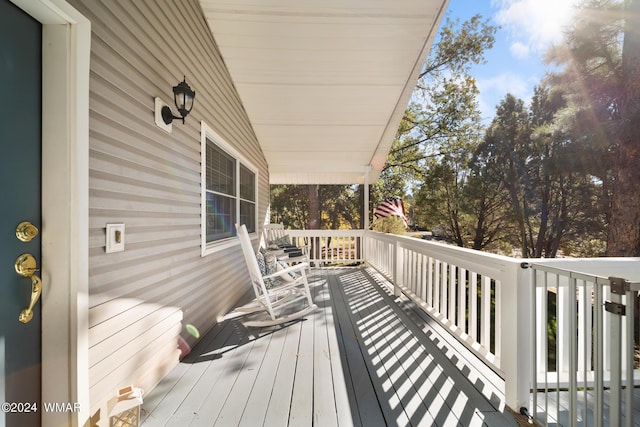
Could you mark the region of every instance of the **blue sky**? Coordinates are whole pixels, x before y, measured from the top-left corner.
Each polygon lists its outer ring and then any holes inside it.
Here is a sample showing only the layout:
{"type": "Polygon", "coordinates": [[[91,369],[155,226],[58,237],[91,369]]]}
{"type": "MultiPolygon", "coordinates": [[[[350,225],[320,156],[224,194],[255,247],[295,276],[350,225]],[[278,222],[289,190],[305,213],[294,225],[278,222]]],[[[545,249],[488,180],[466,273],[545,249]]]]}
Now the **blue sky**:
{"type": "Polygon", "coordinates": [[[471,73],[476,80],[480,93],[480,107],[485,125],[489,124],[495,113],[495,108],[508,92],[529,103],[535,85],[541,81],[547,68],[543,62],[542,56],[551,44],[561,42],[563,30],[571,19],[571,4],[576,0],[450,0],[446,16],[463,21],[476,14],[480,14],[485,18],[490,18],[493,25],[502,27],[496,33],[496,42],[492,50],[485,53],[487,63],[474,67],[471,73]]]}

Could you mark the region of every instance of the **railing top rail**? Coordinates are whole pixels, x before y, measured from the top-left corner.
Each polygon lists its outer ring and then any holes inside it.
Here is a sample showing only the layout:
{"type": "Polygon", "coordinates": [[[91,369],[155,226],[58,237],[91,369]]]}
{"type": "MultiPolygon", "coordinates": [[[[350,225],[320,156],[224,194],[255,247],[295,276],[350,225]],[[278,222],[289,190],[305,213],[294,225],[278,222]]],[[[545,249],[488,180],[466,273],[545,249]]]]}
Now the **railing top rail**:
{"type": "Polygon", "coordinates": [[[561,268],[543,264],[533,263],[523,263],[527,267],[536,270],[550,273],[571,278],[572,279],[582,280],[604,286],[609,285],[611,281],[607,277],[590,274],[567,269],[565,268],[561,268]]]}
{"type": "Polygon", "coordinates": [[[372,237],[389,241],[393,241],[398,240],[401,244],[410,246],[413,245],[419,245],[427,247],[436,248],[441,251],[450,252],[463,253],[472,256],[481,256],[484,258],[491,258],[498,261],[513,262],[520,262],[520,260],[518,259],[502,255],[465,248],[445,243],[435,241],[420,239],[415,237],[407,236],[395,235],[373,231],[367,231],[372,237]]]}
{"type": "Polygon", "coordinates": [[[286,229],[284,234],[289,234],[293,237],[363,237],[365,234],[375,239],[400,245],[400,247],[440,259],[445,262],[458,263],[463,259],[468,268],[476,268],[477,273],[493,275],[524,263],[536,269],[605,285],[609,284],[608,276],[622,277],[629,282],[632,289],[640,289],[640,258],[619,257],[593,258],[532,259],[516,258],[464,248],[440,242],[430,241],[408,236],[402,236],[362,229],[336,230],[326,230],[322,229],[312,230],[286,229]]]}
{"type": "Polygon", "coordinates": [[[353,236],[360,237],[364,235],[364,230],[359,229],[343,230],[327,230],[323,229],[303,230],[285,229],[283,234],[288,234],[292,236],[310,237],[317,236],[340,237],[346,237],[353,236]]]}
{"type": "Polygon", "coordinates": [[[584,258],[562,259],[532,259],[524,260],[529,266],[538,270],[566,276],[572,278],[589,281],[603,285],[608,285],[610,281],[609,277],[617,277],[622,278],[628,281],[632,289],[640,288],[640,258],[612,258],[584,258]]]}
{"type": "Polygon", "coordinates": [[[496,279],[500,279],[505,272],[512,271],[519,267],[521,260],[505,256],[460,247],[438,242],[429,241],[407,236],[390,235],[378,232],[368,231],[367,235],[374,239],[381,240],[390,243],[398,243],[400,247],[414,251],[476,272],[483,275],[487,275],[496,279]]]}

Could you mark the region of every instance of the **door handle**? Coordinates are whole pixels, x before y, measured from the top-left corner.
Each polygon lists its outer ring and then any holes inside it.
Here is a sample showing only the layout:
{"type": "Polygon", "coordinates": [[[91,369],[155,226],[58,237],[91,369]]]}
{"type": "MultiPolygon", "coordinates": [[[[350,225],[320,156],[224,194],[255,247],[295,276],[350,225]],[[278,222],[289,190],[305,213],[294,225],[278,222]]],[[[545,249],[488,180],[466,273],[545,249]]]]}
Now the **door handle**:
{"type": "Polygon", "coordinates": [[[33,308],[42,294],[42,280],[35,274],[38,270],[35,258],[30,254],[22,254],[17,259],[15,263],[15,270],[20,276],[30,278],[31,280],[31,293],[29,306],[25,309],[22,310],[19,316],[19,321],[22,323],[27,323],[33,319],[33,308]]]}

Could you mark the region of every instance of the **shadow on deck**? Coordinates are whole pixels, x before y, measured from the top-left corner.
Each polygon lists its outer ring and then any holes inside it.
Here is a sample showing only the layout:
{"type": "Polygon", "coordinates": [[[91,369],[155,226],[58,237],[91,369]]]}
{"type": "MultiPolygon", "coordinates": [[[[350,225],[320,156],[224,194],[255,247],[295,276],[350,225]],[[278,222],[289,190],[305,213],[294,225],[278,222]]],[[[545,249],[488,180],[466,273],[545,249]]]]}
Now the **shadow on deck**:
{"type": "Polygon", "coordinates": [[[143,426],[337,426],[518,426],[513,414],[503,411],[490,378],[485,376],[485,369],[461,353],[423,316],[418,315],[406,301],[399,301],[380,275],[368,268],[343,268],[339,269],[316,269],[311,279],[315,301],[319,308],[304,320],[272,328],[246,329],[238,319],[219,323],[168,376],[145,398],[143,426]]]}

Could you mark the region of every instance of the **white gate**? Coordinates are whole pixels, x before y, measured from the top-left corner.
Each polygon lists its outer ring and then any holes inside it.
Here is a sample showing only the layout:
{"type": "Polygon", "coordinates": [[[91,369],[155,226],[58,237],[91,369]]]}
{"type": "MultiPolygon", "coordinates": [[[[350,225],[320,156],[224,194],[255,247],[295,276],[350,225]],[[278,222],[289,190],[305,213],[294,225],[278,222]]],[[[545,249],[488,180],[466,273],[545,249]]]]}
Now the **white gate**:
{"type": "Polygon", "coordinates": [[[532,272],[531,300],[532,304],[532,387],[530,411],[537,422],[544,425],[597,426],[634,426],[634,418],[634,399],[635,385],[640,383],[640,373],[634,355],[640,338],[635,323],[640,283],[632,283],[625,279],[585,274],[548,265],[535,263],[530,265],[532,272]]]}

